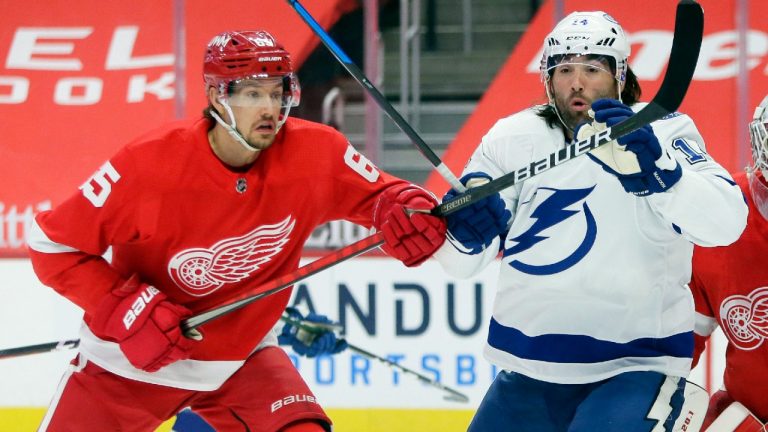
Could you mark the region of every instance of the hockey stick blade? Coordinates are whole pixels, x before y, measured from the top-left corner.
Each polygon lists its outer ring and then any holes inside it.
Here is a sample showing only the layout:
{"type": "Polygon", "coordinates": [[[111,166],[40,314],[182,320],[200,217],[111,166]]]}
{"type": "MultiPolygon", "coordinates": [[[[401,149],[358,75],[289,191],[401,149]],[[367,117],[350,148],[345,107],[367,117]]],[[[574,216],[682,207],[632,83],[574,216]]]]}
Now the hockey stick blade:
{"type": "MultiPolygon", "coordinates": [[[[359,347],[351,343],[345,338],[339,338],[346,342],[349,349],[370,359],[378,361],[393,369],[396,369],[406,374],[410,374],[426,384],[449,393],[444,399],[449,401],[465,403],[469,402],[469,398],[464,394],[454,389],[444,385],[420,373],[399,364],[393,361],[370,352],[359,347]]],[[[284,314],[280,319],[283,321],[310,333],[321,333],[330,330],[336,332],[334,324],[321,323],[296,320],[284,314]]]]}
{"type": "Polygon", "coordinates": [[[292,272],[272,280],[257,287],[229,303],[220,306],[190,317],[181,322],[181,327],[185,335],[189,335],[192,330],[207,322],[232,312],[264,297],[278,293],[311,276],[349,259],[381,246],[384,241],[383,234],[379,232],[316,260],[292,272]]]}
{"type": "Polygon", "coordinates": [[[703,11],[700,5],[692,0],[681,0],[677,7],[673,41],[668,67],[659,90],[652,100],[633,116],[618,124],[584,140],[572,142],[560,150],[542,159],[533,161],[528,165],[504,175],[484,185],[474,188],[434,208],[432,214],[440,216],[467,206],[482,199],[537,175],[584,154],[600,146],[625,135],[676,111],[682,102],[692,79],[697,63],[703,36],[703,11]]]}
{"type": "Polygon", "coordinates": [[[426,159],[433,165],[436,170],[453,188],[462,192],[466,190],[464,186],[428,145],[370,81],[364,74],[334,41],[322,27],[302,5],[296,0],[286,0],[319,38],[332,54],[352,76],[370,95],[399,128],[402,132],[406,134],[426,159]]]}
{"type": "Polygon", "coordinates": [[[20,347],[4,349],[0,349],[0,359],[18,357],[28,355],[75,348],[79,346],[80,339],[74,339],[48,343],[32,345],[20,347]]]}

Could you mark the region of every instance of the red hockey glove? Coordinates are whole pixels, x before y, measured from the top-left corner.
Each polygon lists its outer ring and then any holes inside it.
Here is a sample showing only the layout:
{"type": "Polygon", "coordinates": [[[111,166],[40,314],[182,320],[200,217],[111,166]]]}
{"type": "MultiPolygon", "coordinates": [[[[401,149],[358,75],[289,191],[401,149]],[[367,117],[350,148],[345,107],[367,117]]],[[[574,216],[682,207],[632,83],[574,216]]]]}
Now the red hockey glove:
{"type": "Polygon", "coordinates": [[[102,301],[93,313],[89,326],[93,333],[102,339],[118,343],[121,350],[133,366],[151,373],[175,361],[188,358],[194,341],[183,336],[179,323],[185,318],[191,315],[191,311],[184,307],[168,301],[166,296],[155,287],[140,282],[135,274],[102,301]]]}
{"type": "Polygon", "coordinates": [[[382,248],[387,254],[399,260],[409,267],[418,266],[427,259],[441,246],[445,239],[446,227],[444,220],[426,213],[416,212],[408,215],[405,209],[422,210],[430,210],[437,205],[437,200],[425,190],[412,184],[390,187],[381,194],[374,208],[374,227],[384,234],[385,242],[382,248]]]}

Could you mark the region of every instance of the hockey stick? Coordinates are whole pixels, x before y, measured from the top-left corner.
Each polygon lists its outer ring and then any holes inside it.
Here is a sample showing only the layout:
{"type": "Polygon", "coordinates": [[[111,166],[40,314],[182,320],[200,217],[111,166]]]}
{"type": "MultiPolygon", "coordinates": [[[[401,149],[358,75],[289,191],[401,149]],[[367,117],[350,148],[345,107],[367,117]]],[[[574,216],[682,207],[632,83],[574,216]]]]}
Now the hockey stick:
{"type": "MultiPolygon", "coordinates": [[[[347,343],[348,349],[370,359],[379,361],[392,369],[395,369],[405,374],[415,376],[419,381],[448,393],[443,399],[455,402],[468,403],[470,399],[466,395],[450,387],[444,385],[418,372],[401,365],[398,363],[377,355],[361,348],[351,343],[344,338],[339,338],[347,343]]],[[[297,327],[310,333],[321,333],[327,330],[327,326],[321,323],[316,323],[305,321],[300,321],[293,319],[286,315],[282,315],[281,320],[297,327]]]]}
{"type": "Polygon", "coordinates": [[[305,279],[349,259],[381,246],[384,241],[383,233],[379,232],[338,250],[312,262],[294,271],[263,284],[249,291],[250,295],[243,295],[239,299],[188,318],[180,323],[185,335],[200,325],[241,308],[261,298],[280,292],[305,279]]]}
{"type": "Polygon", "coordinates": [[[19,347],[0,350],[0,359],[17,357],[34,354],[75,348],[79,346],[80,341],[79,339],[69,340],[19,347]]]}
{"type": "Polygon", "coordinates": [[[364,74],[343,51],[304,7],[296,0],[287,0],[299,15],[320,38],[323,43],[353,77],[373,98],[377,103],[395,123],[410,139],[444,179],[457,191],[464,192],[466,188],[410,125],[394,108],[364,74]]]}
{"type": "MultiPolygon", "coordinates": [[[[699,4],[692,0],[682,0],[678,4],[672,49],[669,64],[660,89],[651,102],[632,117],[585,140],[568,145],[562,150],[518,170],[498,178],[489,183],[472,189],[434,208],[431,213],[440,216],[446,215],[503,189],[555,167],[566,161],[584,154],[590,150],[631,132],[676,110],[682,102],[693,75],[697,61],[702,39],[703,27],[703,12],[699,4]]],[[[209,321],[240,308],[252,302],[285,289],[297,282],[334,266],[339,263],[373,249],[383,244],[383,236],[379,233],[338,250],[289,274],[255,288],[231,303],[220,306],[189,318],[182,323],[182,329],[187,332],[209,321]]]]}
{"type": "MultiPolygon", "coordinates": [[[[0,349],[0,359],[10,358],[23,356],[77,348],[80,343],[80,339],[72,339],[54,342],[4,349],[0,349]]],[[[321,329],[324,329],[336,332],[342,330],[341,325],[317,323],[305,321],[296,321],[300,324],[307,325],[311,325],[321,329]]]]}
{"type": "Polygon", "coordinates": [[[542,159],[533,161],[528,165],[504,175],[486,184],[473,188],[438,206],[432,210],[432,215],[441,216],[464,207],[578,157],[602,145],[621,137],[676,111],[682,102],[694,74],[703,37],[703,11],[700,5],[692,0],[681,0],[677,7],[672,47],[668,67],[659,90],[650,103],[633,116],[584,140],[570,143],[564,148],[542,159]]]}

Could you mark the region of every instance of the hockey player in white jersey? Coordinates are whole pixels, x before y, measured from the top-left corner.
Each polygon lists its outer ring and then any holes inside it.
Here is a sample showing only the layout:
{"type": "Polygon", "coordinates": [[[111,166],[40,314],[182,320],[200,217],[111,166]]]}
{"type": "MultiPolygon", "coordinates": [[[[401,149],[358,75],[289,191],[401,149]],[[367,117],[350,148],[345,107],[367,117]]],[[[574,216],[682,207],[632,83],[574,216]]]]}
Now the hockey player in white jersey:
{"type": "MultiPolygon", "coordinates": [[[[704,247],[734,243],[745,227],[747,211],[741,192],[728,173],[706,153],[704,142],[690,117],[677,112],[613,142],[448,216],[448,240],[435,255],[449,274],[465,278],[477,273],[503,252],[498,284],[484,356],[502,370],[489,389],[471,423],[469,431],[606,432],[670,431],[679,413],[693,350],[694,307],[686,282],[690,280],[693,243],[704,247]]],[[[585,138],[606,125],[611,127],[641,109],[639,83],[627,64],[631,48],[621,26],[605,12],[574,12],[561,21],[546,38],[540,71],[549,102],[499,120],[484,137],[465,168],[462,180],[469,188],[494,179],[563,148],[574,137],[585,138]]],[[[452,189],[443,200],[457,196],[452,189]]]]}

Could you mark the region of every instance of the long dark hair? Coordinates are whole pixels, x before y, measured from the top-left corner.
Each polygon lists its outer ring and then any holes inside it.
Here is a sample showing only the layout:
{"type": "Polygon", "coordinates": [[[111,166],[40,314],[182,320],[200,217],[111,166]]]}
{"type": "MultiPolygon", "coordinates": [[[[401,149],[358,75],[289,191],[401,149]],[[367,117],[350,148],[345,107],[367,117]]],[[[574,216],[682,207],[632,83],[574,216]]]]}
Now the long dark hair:
{"type": "MultiPolygon", "coordinates": [[[[625,86],[621,94],[621,98],[623,103],[630,106],[638,102],[640,99],[642,91],[640,85],[636,76],[629,66],[627,66],[625,86]]],[[[537,115],[544,119],[550,128],[557,126],[564,128],[559,119],[558,116],[553,107],[547,104],[543,106],[537,113],[537,115]]]]}

